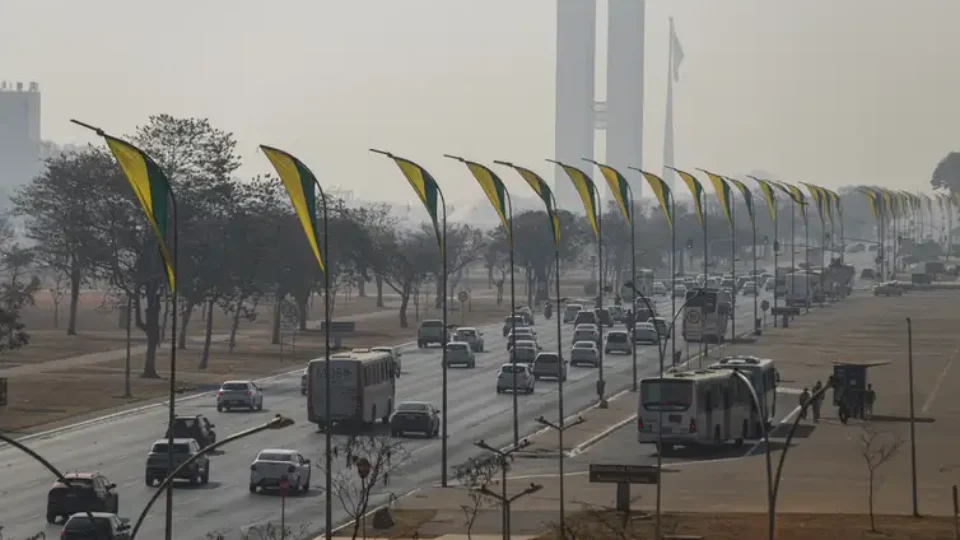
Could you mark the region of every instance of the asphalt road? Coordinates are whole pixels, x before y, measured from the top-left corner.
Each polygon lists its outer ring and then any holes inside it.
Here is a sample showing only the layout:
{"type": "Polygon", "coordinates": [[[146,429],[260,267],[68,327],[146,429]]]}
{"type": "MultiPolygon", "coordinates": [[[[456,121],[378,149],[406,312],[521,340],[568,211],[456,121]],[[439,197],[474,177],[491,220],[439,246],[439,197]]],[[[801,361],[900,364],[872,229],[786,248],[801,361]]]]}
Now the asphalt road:
{"type": "MultiPolygon", "coordinates": [[[[297,424],[282,430],[260,433],[227,446],[223,454],[211,457],[211,481],[205,486],[177,485],[174,502],[174,538],[203,540],[210,531],[221,531],[228,538],[239,538],[238,531],[247,526],[280,521],[280,499],[277,495],[249,494],[249,466],[258,451],[266,447],[296,449],[317,464],[322,458],[324,436],[306,421],[306,399],[299,393],[299,374],[280,377],[265,383],[265,409],[258,413],[216,413],[213,393],[178,404],[178,414],[204,413],[215,423],[219,438],[264,423],[277,412],[295,419],[297,424]]],[[[144,484],[144,467],[147,450],[165,431],[167,412],[161,407],[29,441],[29,446],[66,472],[98,470],[119,487],[121,516],[135,520],[155,489],[144,484]]],[[[512,442],[512,395],[495,393],[495,372],[508,358],[499,325],[484,328],[487,352],[479,354],[476,369],[449,369],[449,462],[450,468],[481,452],[472,444],[480,438],[499,448],[512,442]]],[[[49,537],[56,536],[61,527],[45,523],[46,496],[52,480],[48,471],[11,447],[0,448],[0,522],[5,538],[22,538],[43,531],[49,537]]],[[[385,487],[381,488],[374,502],[385,502],[388,493],[400,495],[418,486],[440,482],[441,441],[410,438],[404,442],[411,457],[385,487]]],[[[404,373],[398,380],[397,400],[427,400],[441,408],[440,349],[407,349],[403,358],[404,373]]],[[[286,520],[295,530],[302,526],[318,532],[323,526],[324,497],[316,487],[323,485],[319,470],[314,468],[313,491],[286,499],[286,520]]],[[[557,417],[557,382],[539,381],[534,394],[519,396],[519,428],[521,436],[537,431],[536,416],[557,417]]],[[[572,413],[595,402],[597,369],[579,367],[571,368],[565,388],[565,412],[572,413]]],[[[604,356],[608,396],[630,387],[631,356],[604,356]]],[[[163,538],[164,500],[162,496],[150,513],[138,537],[163,538]]],[[[657,354],[655,346],[638,347],[638,376],[650,376],[657,371],[657,354]]],[[[543,350],[556,350],[555,322],[538,317],[538,332],[543,350]]],[[[752,298],[738,297],[738,332],[747,330],[753,311],[752,298]]],[[[334,499],[335,523],[346,519],[346,514],[334,499]]],[[[570,348],[569,325],[564,325],[564,350],[570,348]]],[[[670,311],[670,300],[659,301],[661,313],[670,311]]],[[[696,343],[689,350],[696,354],[696,343]]]]}

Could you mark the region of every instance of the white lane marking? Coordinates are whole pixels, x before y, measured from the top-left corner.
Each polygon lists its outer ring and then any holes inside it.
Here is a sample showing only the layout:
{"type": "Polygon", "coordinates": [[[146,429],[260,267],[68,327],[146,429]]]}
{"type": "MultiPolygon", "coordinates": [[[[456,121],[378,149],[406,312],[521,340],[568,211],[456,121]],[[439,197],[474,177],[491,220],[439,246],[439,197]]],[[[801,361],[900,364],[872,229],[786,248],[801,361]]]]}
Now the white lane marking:
{"type": "Polygon", "coordinates": [[[638,415],[633,413],[631,416],[609,427],[573,448],[568,455],[573,458],[600,440],[608,436],[636,419],[638,415]]]}
{"type": "Polygon", "coordinates": [[[140,483],[140,480],[133,480],[131,481],[126,483],[121,486],[123,488],[127,488],[140,483]]]}
{"type": "Polygon", "coordinates": [[[186,505],[191,504],[199,500],[201,498],[198,496],[182,501],[177,502],[176,501],[175,506],[182,506],[186,505]]]}
{"type": "MultiPolygon", "coordinates": [[[[778,422],[777,427],[789,423],[793,421],[793,417],[799,414],[801,407],[797,405],[794,409],[778,422]]],[[[755,451],[764,443],[762,439],[752,445],[741,457],[747,457],[752,456],[755,451]]],[[[774,431],[776,428],[775,426],[770,432],[774,431]]]]}
{"type": "Polygon", "coordinates": [[[943,380],[946,376],[952,364],[960,350],[960,346],[958,346],[951,355],[937,379],[934,387],[928,397],[921,410],[921,413],[926,413],[932,405],[943,380]]]}

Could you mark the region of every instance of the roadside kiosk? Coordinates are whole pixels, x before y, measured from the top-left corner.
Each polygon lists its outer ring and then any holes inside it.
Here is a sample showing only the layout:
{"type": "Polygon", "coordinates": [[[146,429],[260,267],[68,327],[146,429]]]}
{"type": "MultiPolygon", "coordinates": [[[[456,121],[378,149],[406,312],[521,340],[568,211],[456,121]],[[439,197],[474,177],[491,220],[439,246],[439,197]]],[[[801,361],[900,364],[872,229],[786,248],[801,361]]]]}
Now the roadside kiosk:
{"type": "Polygon", "coordinates": [[[862,417],[863,410],[862,405],[862,397],[868,385],[868,368],[892,364],[888,361],[862,361],[860,362],[834,362],[833,377],[836,383],[833,389],[833,406],[840,406],[841,400],[845,400],[852,417],[862,417]]]}

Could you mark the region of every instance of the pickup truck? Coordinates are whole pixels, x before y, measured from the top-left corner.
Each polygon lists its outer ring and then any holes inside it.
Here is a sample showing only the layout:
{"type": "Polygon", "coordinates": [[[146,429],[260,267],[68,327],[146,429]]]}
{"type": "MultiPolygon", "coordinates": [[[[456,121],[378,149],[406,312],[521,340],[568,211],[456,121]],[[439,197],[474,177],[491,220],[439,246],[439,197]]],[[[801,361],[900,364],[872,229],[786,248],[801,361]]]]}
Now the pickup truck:
{"type": "MultiPolygon", "coordinates": [[[[147,457],[145,472],[145,484],[151,488],[156,480],[159,484],[181,464],[200,452],[201,448],[195,439],[177,438],[173,442],[173,463],[170,462],[168,451],[168,439],[162,439],[154,442],[147,457]]],[[[192,484],[201,483],[206,485],[209,481],[210,465],[208,459],[205,455],[200,457],[189,466],[178,474],[176,478],[188,480],[192,484]]]]}

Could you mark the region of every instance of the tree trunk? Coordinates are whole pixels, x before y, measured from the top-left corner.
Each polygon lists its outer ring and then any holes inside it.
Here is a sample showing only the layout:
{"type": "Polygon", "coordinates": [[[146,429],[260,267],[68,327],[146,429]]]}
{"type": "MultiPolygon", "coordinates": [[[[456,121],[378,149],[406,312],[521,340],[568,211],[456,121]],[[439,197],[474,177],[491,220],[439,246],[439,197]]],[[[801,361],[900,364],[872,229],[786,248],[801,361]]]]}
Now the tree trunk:
{"type": "Polygon", "coordinates": [[[278,293],[275,298],[272,321],[271,325],[272,329],[271,334],[272,334],[271,343],[274,345],[280,344],[280,328],[281,306],[285,294],[278,293]]]}
{"type": "Polygon", "coordinates": [[[870,523],[871,532],[878,532],[875,526],[874,507],[874,475],[872,471],[869,473],[868,484],[868,503],[870,523]]]}
{"type": "Polygon", "coordinates": [[[399,310],[399,314],[400,324],[401,328],[408,328],[407,309],[408,306],[410,293],[406,292],[401,294],[401,301],[399,310]]]}
{"type": "Polygon", "coordinates": [[[69,316],[67,334],[72,336],[76,335],[76,329],[77,313],[80,289],[81,281],[81,276],[79,264],[74,261],[71,265],[69,276],[70,282],[70,299],[69,316]]]}
{"type": "Polygon", "coordinates": [[[487,268],[488,288],[488,289],[493,288],[494,284],[494,266],[490,264],[487,268]]]}
{"type": "Polygon", "coordinates": [[[53,327],[56,331],[59,327],[59,308],[60,302],[59,297],[55,296],[52,298],[54,310],[53,317],[53,327]]]}
{"type": "Polygon", "coordinates": [[[383,295],[384,283],[381,275],[376,275],[375,280],[377,292],[376,307],[380,308],[384,308],[383,295]]]}
{"type": "Polygon", "coordinates": [[[360,297],[366,297],[366,279],[362,276],[357,279],[358,295],[360,297]]]}
{"type": "Polygon", "coordinates": [[[234,310],[228,345],[228,352],[233,354],[236,343],[236,336],[240,322],[240,317],[243,307],[243,298],[238,299],[236,309],[234,310]]]}
{"type": "Polygon", "coordinates": [[[212,337],[213,321],[213,312],[215,303],[212,299],[207,302],[206,311],[206,319],[205,338],[201,361],[199,365],[199,370],[206,370],[208,366],[209,355],[210,351],[212,337]]]}
{"type": "Polygon", "coordinates": [[[191,301],[187,301],[185,308],[181,313],[182,319],[182,324],[180,327],[178,338],[177,348],[181,350],[186,350],[186,342],[188,331],[188,327],[191,320],[194,309],[194,303],[191,301]]]}
{"type": "Polygon", "coordinates": [[[299,331],[307,331],[307,320],[308,316],[307,303],[307,297],[303,297],[301,298],[296,298],[296,303],[298,312],[299,324],[299,331]]]}
{"type": "Polygon", "coordinates": [[[435,309],[441,309],[442,305],[442,299],[446,293],[443,289],[442,284],[443,276],[437,276],[436,288],[435,303],[435,309]]]}
{"type": "MultiPolygon", "coordinates": [[[[146,295],[147,303],[145,311],[145,319],[142,326],[147,338],[147,347],[143,371],[140,378],[159,378],[156,369],[156,357],[158,346],[160,342],[160,312],[161,298],[158,290],[160,285],[155,281],[151,281],[146,284],[146,295]]],[[[139,296],[135,300],[138,319],[139,317],[139,296]]]]}
{"type": "Polygon", "coordinates": [[[162,322],[159,331],[159,341],[161,342],[165,341],[167,324],[169,319],[170,305],[170,300],[168,295],[162,295],[163,299],[163,313],[162,322]]]}

